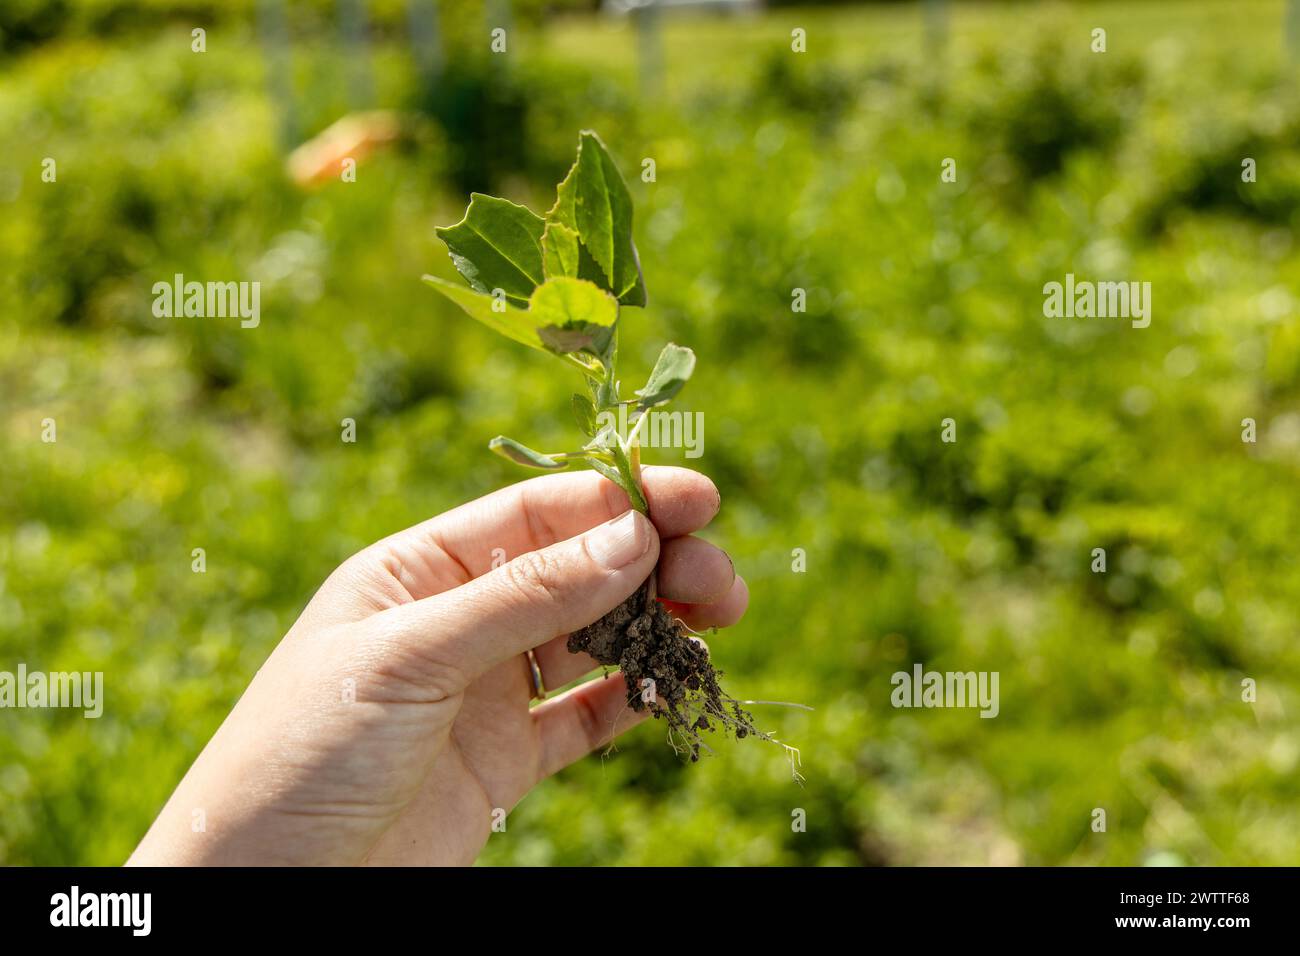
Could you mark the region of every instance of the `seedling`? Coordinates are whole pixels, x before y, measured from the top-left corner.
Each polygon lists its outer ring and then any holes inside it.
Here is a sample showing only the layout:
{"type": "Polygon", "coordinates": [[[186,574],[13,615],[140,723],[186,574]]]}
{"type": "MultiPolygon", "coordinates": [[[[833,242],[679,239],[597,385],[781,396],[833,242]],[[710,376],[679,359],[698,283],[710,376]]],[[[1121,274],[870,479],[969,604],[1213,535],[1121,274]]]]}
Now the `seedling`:
{"type": "MultiPolygon", "coordinates": [[[[634,508],[650,516],[641,480],[639,436],[651,410],[671,402],[690,378],[697,362],[691,349],[671,343],[663,348],[644,386],[622,399],[616,367],[620,309],[646,306],[646,291],[632,232],[632,197],[607,149],[594,131],[581,134],[576,161],[557,189],[556,201],[544,218],[507,200],[474,193],[463,221],[437,230],[467,286],[426,275],[423,279],[485,325],[519,343],[559,359],[582,376],[586,390],[572,395],[572,411],[586,439],[578,450],[542,453],[501,435],[491,440],[488,448],[520,465],[552,471],[582,461],[624,490],[634,508]]],[[[741,738],[751,735],[772,739],[756,730],[742,703],[722,692],[705,646],[656,599],[654,573],[640,589],[602,619],[568,637],[568,650],[588,653],[603,665],[620,667],[628,687],[628,706],[640,711],[650,705],[656,717],[668,720],[670,742],[681,740],[693,761],[704,747],[700,734],[719,727],[741,738]]]]}

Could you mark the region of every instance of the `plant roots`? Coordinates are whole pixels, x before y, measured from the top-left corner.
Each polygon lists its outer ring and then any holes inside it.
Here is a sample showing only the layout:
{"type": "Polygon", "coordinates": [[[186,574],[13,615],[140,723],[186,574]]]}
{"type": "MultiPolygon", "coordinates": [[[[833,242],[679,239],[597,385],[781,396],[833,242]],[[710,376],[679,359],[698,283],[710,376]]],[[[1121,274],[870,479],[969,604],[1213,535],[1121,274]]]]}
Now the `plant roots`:
{"type": "Polygon", "coordinates": [[[741,702],[726,694],[719,685],[720,674],[711,664],[706,646],[693,638],[690,629],[672,617],[654,595],[653,576],[619,606],[594,623],[571,634],[566,645],[571,653],[587,653],[607,667],[619,667],[628,687],[628,705],[638,712],[650,707],[654,717],[668,721],[670,742],[678,750],[675,738],[681,738],[690,761],[697,761],[701,750],[709,751],[700,734],[719,729],[732,733],[739,740],[751,735],[773,742],[778,741],[755,728],[751,715],[741,707],[741,702]]]}

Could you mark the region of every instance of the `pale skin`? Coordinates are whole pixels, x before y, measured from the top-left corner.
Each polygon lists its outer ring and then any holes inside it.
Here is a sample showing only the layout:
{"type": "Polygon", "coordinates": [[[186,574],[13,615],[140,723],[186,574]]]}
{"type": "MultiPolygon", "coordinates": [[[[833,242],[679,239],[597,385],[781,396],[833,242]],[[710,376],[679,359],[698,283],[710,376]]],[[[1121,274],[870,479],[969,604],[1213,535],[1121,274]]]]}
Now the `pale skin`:
{"type": "Polygon", "coordinates": [[[535,785],[647,718],[628,707],[622,676],[602,676],[594,659],[568,653],[565,636],[620,604],[658,565],[657,590],[671,611],[695,629],[734,624],[747,608],[748,591],[724,552],[692,534],[713,519],[720,496],[708,478],[683,468],[646,468],[642,474],[653,523],[631,510],[624,492],[592,471],[551,475],[518,483],[380,541],[344,562],[321,587],[178,786],[128,863],[136,865],[462,865],[472,863],[490,836],[494,816],[507,812],[535,785]],[[592,678],[539,704],[533,703],[528,650],[533,649],[547,687],[557,688],[592,672],[592,678]],[[494,548],[511,559],[493,569],[494,548]]]}

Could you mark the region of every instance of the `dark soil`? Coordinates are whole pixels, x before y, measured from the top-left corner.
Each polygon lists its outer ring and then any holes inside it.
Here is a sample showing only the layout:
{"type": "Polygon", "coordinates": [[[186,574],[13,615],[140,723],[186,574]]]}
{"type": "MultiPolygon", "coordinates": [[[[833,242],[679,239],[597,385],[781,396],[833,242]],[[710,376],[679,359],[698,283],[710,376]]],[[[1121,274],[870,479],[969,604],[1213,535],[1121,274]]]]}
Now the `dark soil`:
{"type": "Polygon", "coordinates": [[[653,595],[653,576],[623,603],[596,622],[570,635],[567,644],[569,652],[590,654],[601,664],[621,669],[628,687],[628,705],[638,712],[651,705],[654,717],[668,720],[671,741],[675,732],[681,735],[691,760],[697,760],[703,745],[699,733],[717,729],[729,730],[739,739],[751,735],[766,737],[754,728],[751,715],[721,689],[717,679],[722,675],[710,663],[708,651],[701,642],[692,639],[686,626],[672,617],[653,595]],[[648,705],[643,698],[644,680],[653,680],[654,704],[648,705]]]}

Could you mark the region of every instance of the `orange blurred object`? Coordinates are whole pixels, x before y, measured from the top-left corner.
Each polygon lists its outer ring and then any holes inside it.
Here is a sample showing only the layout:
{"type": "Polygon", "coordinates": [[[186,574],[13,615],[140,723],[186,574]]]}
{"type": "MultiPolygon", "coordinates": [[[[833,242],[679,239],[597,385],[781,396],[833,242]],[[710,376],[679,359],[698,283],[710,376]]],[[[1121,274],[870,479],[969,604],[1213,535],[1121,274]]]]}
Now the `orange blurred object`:
{"type": "Polygon", "coordinates": [[[371,111],[344,116],[316,136],[296,148],[287,159],[287,169],[294,182],[303,187],[316,187],[330,179],[341,178],[347,161],[352,159],[357,165],[374,151],[394,141],[400,132],[399,116],[390,111],[371,111]]]}

